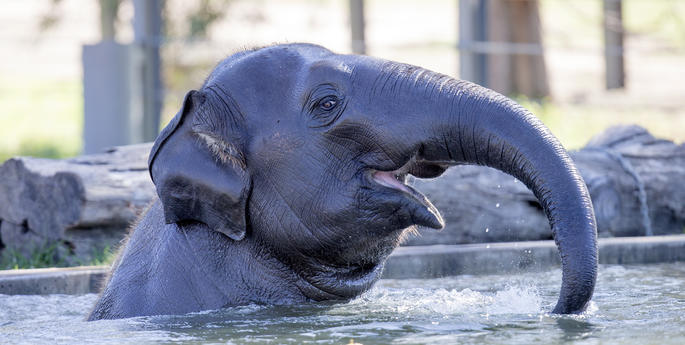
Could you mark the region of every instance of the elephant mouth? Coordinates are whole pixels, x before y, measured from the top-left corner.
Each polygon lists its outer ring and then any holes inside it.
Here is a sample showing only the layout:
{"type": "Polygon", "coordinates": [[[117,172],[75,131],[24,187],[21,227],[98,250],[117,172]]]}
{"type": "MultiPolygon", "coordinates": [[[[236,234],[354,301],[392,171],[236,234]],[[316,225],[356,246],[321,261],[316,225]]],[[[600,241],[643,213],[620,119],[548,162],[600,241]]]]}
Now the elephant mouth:
{"type": "Polygon", "coordinates": [[[397,199],[402,200],[401,204],[409,209],[412,223],[436,229],[442,229],[444,226],[444,222],[439,212],[426,196],[408,184],[408,179],[409,175],[420,178],[434,178],[440,176],[451,164],[443,162],[434,162],[425,160],[415,154],[402,166],[393,170],[369,169],[367,175],[371,181],[385,192],[393,196],[389,200],[397,202],[397,199]]]}

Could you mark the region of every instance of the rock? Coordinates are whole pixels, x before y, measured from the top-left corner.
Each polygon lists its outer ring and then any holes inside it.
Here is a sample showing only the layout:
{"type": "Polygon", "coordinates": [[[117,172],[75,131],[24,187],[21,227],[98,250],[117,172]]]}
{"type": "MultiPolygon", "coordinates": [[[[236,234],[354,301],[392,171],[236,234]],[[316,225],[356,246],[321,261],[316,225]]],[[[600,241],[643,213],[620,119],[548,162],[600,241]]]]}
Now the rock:
{"type": "Polygon", "coordinates": [[[77,258],[85,259],[94,252],[107,246],[113,246],[124,236],[126,227],[145,207],[156,193],[147,173],[147,156],[152,144],[141,144],[113,148],[101,154],[89,155],[63,160],[44,159],[27,157],[11,158],[0,167],[0,247],[16,249],[26,256],[38,249],[56,242],[60,243],[59,251],[65,259],[66,253],[76,254],[77,258]]]}
{"type": "Polygon", "coordinates": [[[644,129],[638,126],[622,126],[611,128],[595,137],[580,151],[572,155],[589,188],[596,214],[600,234],[604,236],[628,236],[678,234],[685,230],[685,165],[685,144],[677,145],[670,141],[655,138],[644,129]]]}

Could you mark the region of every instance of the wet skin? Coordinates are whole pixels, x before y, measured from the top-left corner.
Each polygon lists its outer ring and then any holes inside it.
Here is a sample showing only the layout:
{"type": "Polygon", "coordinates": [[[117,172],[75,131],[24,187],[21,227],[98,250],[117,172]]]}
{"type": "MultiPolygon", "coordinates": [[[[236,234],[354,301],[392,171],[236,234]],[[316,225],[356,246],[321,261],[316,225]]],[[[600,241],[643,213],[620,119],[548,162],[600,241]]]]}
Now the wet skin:
{"type": "Polygon", "coordinates": [[[520,179],[535,193],[548,216],[562,259],[563,280],[556,313],[582,313],[593,294],[597,267],[596,227],[592,206],[584,182],[560,143],[532,114],[507,98],[483,87],[410,65],[363,56],[335,54],[317,45],[287,44],[246,51],[232,55],[217,65],[200,89],[187,94],[181,110],[159,136],[150,154],[150,173],[159,196],[135,226],[89,319],[183,313],[252,303],[281,304],[328,300],[349,300],[370,288],[379,279],[386,258],[414,226],[442,229],[444,220],[426,197],[405,183],[408,175],[425,178],[436,177],[456,164],[478,164],[494,167],[520,179]]]}

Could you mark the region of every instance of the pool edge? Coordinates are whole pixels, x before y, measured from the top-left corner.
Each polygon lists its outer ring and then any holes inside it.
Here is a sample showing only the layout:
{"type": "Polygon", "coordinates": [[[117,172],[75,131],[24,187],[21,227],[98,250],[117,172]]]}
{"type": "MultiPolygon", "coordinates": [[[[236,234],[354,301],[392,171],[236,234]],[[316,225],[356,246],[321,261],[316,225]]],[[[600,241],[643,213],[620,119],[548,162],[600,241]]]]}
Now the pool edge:
{"type": "MultiPolygon", "coordinates": [[[[431,278],[467,274],[480,274],[513,273],[525,271],[546,269],[560,266],[560,259],[554,241],[539,241],[486,243],[459,245],[441,245],[400,247],[390,255],[382,278],[391,279],[431,278]]],[[[685,234],[660,236],[601,238],[598,243],[600,264],[642,264],[685,261],[685,234]]]]}
{"type": "MultiPolygon", "coordinates": [[[[546,269],[559,266],[559,257],[554,241],[530,241],[526,242],[511,242],[450,245],[410,246],[397,248],[388,258],[383,275],[384,279],[431,278],[467,274],[515,273],[525,271],[546,269]]],[[[21,294],[77,294],[94,293],[98,291],[109,270],[108,266],[87,266],[85,267],[54,268],[0,271],[0,294],[12,295],[21,294]]],[[[685,261],[685,235],[639,237],[603,238],[599,240],[599,252],[600,264],[640,264],[685,261]]]]}

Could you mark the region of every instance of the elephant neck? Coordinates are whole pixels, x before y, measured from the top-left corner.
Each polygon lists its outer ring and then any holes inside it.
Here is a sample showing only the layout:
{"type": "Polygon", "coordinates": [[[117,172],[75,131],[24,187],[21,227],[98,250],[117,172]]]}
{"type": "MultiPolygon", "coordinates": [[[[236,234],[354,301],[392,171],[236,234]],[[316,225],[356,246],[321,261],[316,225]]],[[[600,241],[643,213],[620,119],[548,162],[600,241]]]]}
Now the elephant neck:
{"type": "Polygon", "coordinates": [[[261,304],[288,304],[304,302],[315,299],[308,295],[315,295],[316,291],[307,288],[307,283],[279,260],[271,256],[248,238],[238,241],[234,241],[202,224],[194,224],[182,228],[185,244],[189,249],[188,256],[194,261],[192,265],[202,278],[198,282],[198,286],[204,286],[207,290],[213,287],[221,296],[221,303],[216,308],[254,303],[261,304]]]}
{"type": "Polygon", "coordinates": [[[341,301],[353,298],[368,290],[380,277],[384,262],[366,267],[336,267],[313,259],[299,260],[297,265],[278,258],[265,248],[248,237],[240,241],[233,241],[218,232],[212,231],[202,224],[194,224],[180,227],[187,250],[184,256],[190,260],[198,278],[195,284],[198,290],[203,288],[212,301],[217,299],[217,295],[207,292],[214,290],[221,295],[221,305],[213,305],[209,308],[218,308],[229,305],[242,305],[251,303],[266,304],[289,304],[313,301],[341,301]]]}
{"type": "Polygon", "coordinates": [[[339,265],[329,263],[324,260],[299,256],[292,256],[283,260],[279,260],[283,266],[287,267],[288,271],[298,276],[294,283],[304,296],[313,301],[346,301],[358,296],[372,287],[374,283],[380,279],[385,263],[385,258],[375,263],[339,265]]]}
{"type": "Polygon", "coordinates": [[[224,295],[225,305],[236,305],[253,303],[276,304],[298,303],[307,301],[348,300],[358,296],[372,287],[375,282],[380,279],[387,256],[392,249],[390,248],[381,255],[363,255],[365,262],[357,264],[341,264],[302,254],[277,255],[275,251],[253,237],[249,236],[239,241],[234,241],[201,223],[193,223],[177,227],[187,252],[184,256],[192,261],[191,265],[200,277],[197,287],[206,291],[212,287],[224,295]]]}

